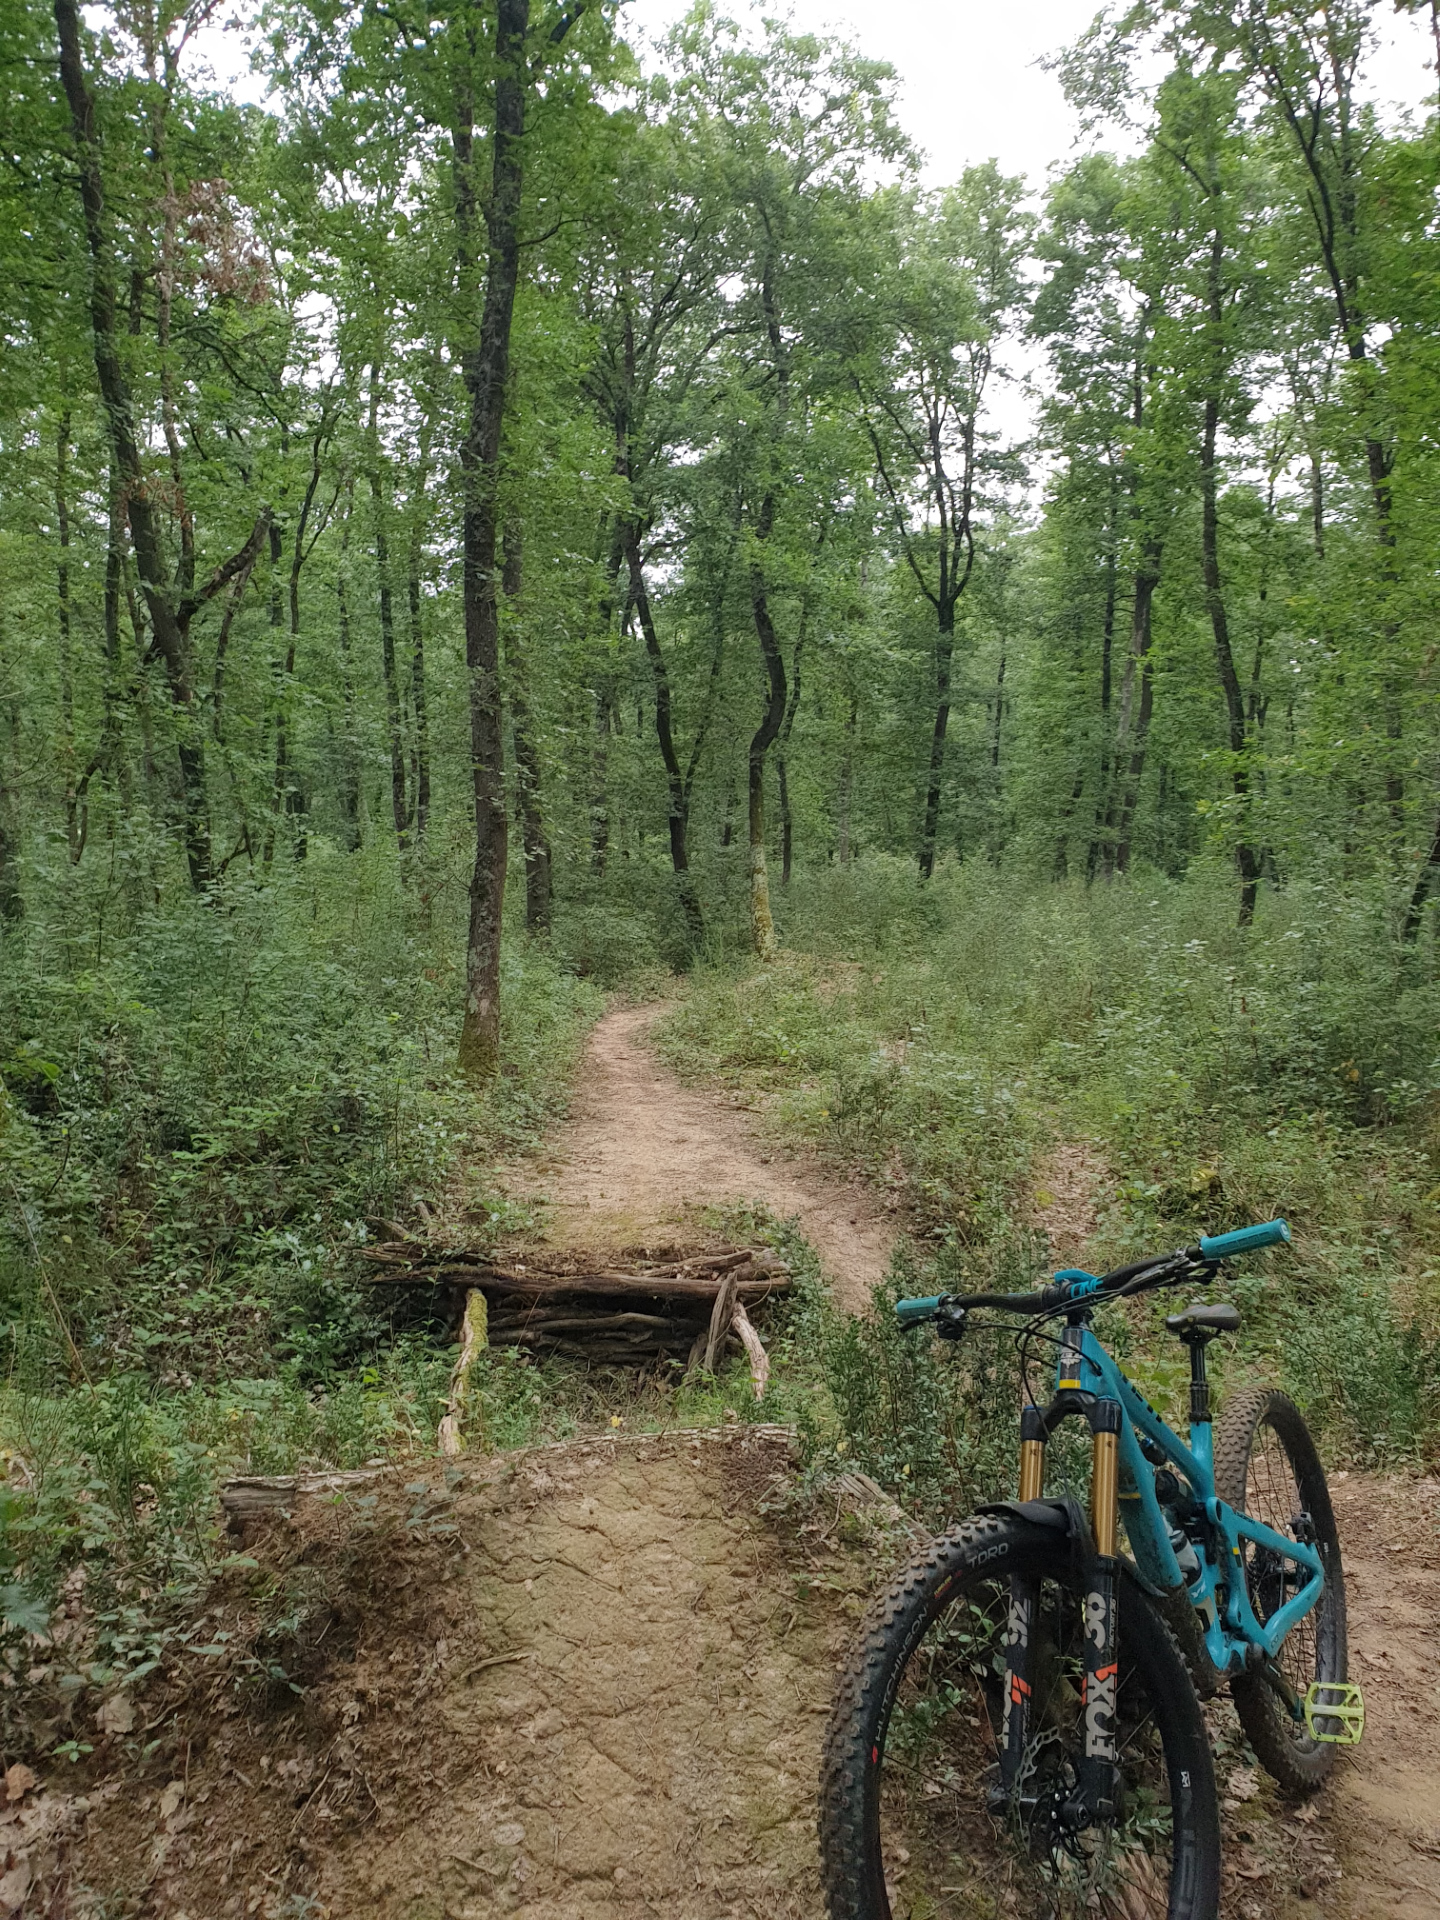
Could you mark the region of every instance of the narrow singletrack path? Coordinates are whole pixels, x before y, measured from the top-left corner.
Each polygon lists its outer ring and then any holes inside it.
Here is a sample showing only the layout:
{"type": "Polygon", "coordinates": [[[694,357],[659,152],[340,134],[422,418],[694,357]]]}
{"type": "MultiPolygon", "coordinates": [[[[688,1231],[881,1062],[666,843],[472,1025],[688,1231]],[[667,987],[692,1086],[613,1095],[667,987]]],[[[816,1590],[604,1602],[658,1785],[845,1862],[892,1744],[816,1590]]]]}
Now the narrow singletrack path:
{"type": "Polygon", "coordinates": [[[550,1204],[546,1236],[557,1245],[633,1245],[682,1226],[707,1206],[748,1201],[761,1203],[782,1218],[794,1217],[819,1255],[840,1305],[859,1312],[888,1267],[896,1230],[865,1188],[843,1184],[808,1160],[764,1142],[743,1113],[717,1095],[684,1087],[645,1042],[649,1030],[664,1008],[653,1004],[615,1010],[600,1019],[592,1035],[570,1118],[540,1159],[512,1172],[507,1183],[514,1194],[550,1204]]]}

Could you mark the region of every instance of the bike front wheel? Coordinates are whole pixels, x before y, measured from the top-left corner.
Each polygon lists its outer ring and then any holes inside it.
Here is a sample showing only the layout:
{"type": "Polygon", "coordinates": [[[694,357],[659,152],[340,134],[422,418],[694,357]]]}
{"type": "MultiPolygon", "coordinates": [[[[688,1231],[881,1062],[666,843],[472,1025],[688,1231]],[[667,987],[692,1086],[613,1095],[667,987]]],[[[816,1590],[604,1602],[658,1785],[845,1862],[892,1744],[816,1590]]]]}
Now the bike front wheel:
{"type": "Polygon", "coordinates": [[[1220,1837],[1213,1765],[1199,1705],[1177,1646],[1139,1588],[1122,1579],[1119,1607],[1116,1731],[1122,1790],[1114,1822],[1074,1832],[1061,1817],[1083,1748],[1084,1590],[1065,1541],[1017,1516],[982,1516],[930,1544],[870,1611],[838,1686],[822,1763],[820,1829],[827,1903],[832,1920],[958,1920],[1000,1911],[1051,1920],[1213,1920],[1218,1911],[1220,1837]],[[1029,1736],[1022,1779],[1008,1800],[998,1785],[1011,1581],[1026,1583],[1033,1600],[1029,1736]]]}

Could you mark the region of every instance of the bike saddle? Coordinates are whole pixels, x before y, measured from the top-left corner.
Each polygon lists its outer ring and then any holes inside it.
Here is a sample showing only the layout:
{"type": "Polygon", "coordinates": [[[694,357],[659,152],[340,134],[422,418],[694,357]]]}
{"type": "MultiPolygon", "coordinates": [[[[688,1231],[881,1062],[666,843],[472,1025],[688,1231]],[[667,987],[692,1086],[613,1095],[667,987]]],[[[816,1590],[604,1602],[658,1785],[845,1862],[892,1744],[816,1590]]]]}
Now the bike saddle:
{"type": "Polygon", "coordinates": [[[1234,1305],[1219,1303],[1214,1304],[1196,1303],[1165,1319],[1166,1329],[1183,1340],[1196,1338],[1207,1340],[1219,1334],[1237,1331],[1241,1324],[1241,1313],[1234,1305]]]}

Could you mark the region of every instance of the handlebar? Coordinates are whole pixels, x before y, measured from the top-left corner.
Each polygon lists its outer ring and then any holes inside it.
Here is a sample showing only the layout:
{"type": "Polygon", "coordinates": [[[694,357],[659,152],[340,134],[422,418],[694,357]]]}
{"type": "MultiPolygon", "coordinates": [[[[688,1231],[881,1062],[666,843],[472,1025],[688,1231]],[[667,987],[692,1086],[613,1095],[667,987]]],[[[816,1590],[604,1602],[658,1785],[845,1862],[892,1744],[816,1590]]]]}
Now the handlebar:
{"type": "Polygon", "coordinates": [[[1287,1222],[1281,1218],[1268,1222],[1254,1225],[1216,1236],[1202,1236],[1199,1242],[1200,1253],[1206,1261],[1223,1260],[1247,1252],[1278,1244],[1291,1242],[1291,1235],[1287,1222]]]}
{"type": "Polygon", "coordinates": [[[1070,1269],[1057,1276],[1057,1283],[1028,1294],[985,1293],[970,1295],[947,1294],[898,1300],[894,1312],[902,1330],[933,1321],[945,1311],[958,1315],[956,1338],[965,1312],[971,1308],[990,1308],[1030,1315],[1057,1311],[1082,1300],[1093,1302],[1146,1290],[1179,1280],[1201,1268],[1269,1246],[1291,1242],[1287,1221],[1277,1219],[1216,1236],[1202,1236],[1197,1245],[1168,1255],[1136,1262],[1098,1277],[1070,1269]]]}

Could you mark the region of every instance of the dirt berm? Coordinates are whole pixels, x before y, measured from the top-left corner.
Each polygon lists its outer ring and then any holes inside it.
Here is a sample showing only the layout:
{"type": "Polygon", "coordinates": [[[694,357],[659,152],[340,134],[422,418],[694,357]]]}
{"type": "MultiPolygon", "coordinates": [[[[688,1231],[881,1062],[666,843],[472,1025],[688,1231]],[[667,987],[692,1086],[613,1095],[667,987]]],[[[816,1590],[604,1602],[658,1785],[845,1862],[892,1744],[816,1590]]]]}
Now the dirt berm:
{"type": "Polygon", "coordinates": [[[522,1909],[536,1920],[587,1920],[661,1912],[675,1920],[814,1915],[819,1910],[813,1791],[832,1673],[865,1584],[862,1560],[814,1523],[772,1525],[758,1509],[789,1474],[789,1438],[782,1429],[742,1428],[582,1441],[457,1468],[387,1475],[337,1496],[307,1496],[247,1547],[257,1566],[230,1572],[169,1700],[145,1703],[159,1749],[121,1784],[95,1788],[50,1877],[62,1911],[114,1914],[459,1920],[522,1909]]]}

